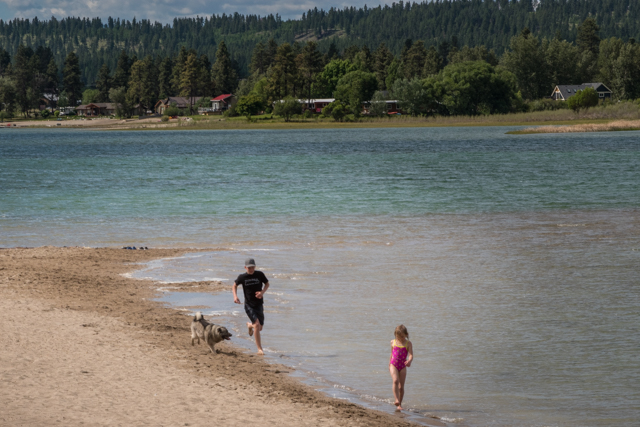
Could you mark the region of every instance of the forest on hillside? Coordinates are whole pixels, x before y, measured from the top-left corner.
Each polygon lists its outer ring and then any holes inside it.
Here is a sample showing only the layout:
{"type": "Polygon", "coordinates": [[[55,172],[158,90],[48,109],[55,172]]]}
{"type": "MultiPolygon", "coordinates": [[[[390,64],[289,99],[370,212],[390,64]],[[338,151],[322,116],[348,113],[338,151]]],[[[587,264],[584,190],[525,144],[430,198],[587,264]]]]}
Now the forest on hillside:
{"type": "Polygon", "coordinates": [[[0,20],[0,48],[13,57],[21,44],[34,50],[40,47],[48,47],[59,69],[71,51],[77,55],[83,82],[91,87],[95,84],[101,67],[105,64],[112,70],[116,68],[123,49],[130,57],[176,57],[183,47],[213,60],[221,41],[225,42],[233,65],[240,77],[249,76],[252,53],[256,45],[273,39],[277,44],[316,41],[319,52],[327,53],[331,48],[341,52],[352,46],[367,47],[373,51],[382,43],[395,55],[400,55],[407,39],[422,41],[426,47],[447,45],[476,47],[481,45],[501,56],[510,47],[511,39],[527,27],[535,37],[577,42],[578,26],[588,17],[595,19],[603,39],[616,37],[626,42],[631,38],[640,39],[640,2],[627,0],[437,0],[422,3],[400,2],[374,8],[314,9],[293,20],[284,20],[278,15],[259,16],[234,14],[192,18],[176,18],[171,25],[145,20],[109,18],[105,22],[99,18],[29,19],[0,20]]]}
{"type": "MultiPolygon", "coordinates": [[[[134,110],[151,111],[158,100],[170,96],[202,97],[203,108],[214,95],[233,93],[240,98],[236,109],[230,112],[249,116],[273,108],[280,109],[275,113],[296,114],[300,106],[296,99],[335,98],[336,102],[325,109],[339,119],[347,114],[359,115],[366,103],[383,107],[390,98],[399,101],[403,110],[411,115],[463,115],[496,114],[525,111],[537,108],[554,109],[562,107],[564,102],[536,102],[549,96],[554,85],[601,81],[612,90],[614,100],[634,100],[640,98],[640,45],[632,37],[625,41],[616,37],[601,39],[599,27],[594,18],[588,18],[578,26],[575,43],[556,37],[550,39],[537,37],[527,27],[511,38],[508,49],[500,56],[485,46],[459,46],[454,40],[427,47],[424,41],[407,39],[397,56],[382,42],[373,52],[366,46],[351,45],[340,52],[334,43],[323,54],[315,41],[278,43],[272,38],[266,43],[258,42],[252,52],[248,77],[241,78],[224,41],[219,42],[213,64],[207,55],[182,47],[175,57],[148,55],[142,59],[121,50],[115,69],[102,63],[94,88],[83,84],[79,56],[70,51],[59,70],[51,48],[39,46],[35,49],[21,44],[13,57],[0,48],[0,115],[10,118],[17,111],[28,117],[46,96],[56,95],[58,106],[76,106],[80,103],[111,102],[116,104],[117,116],[130,116],[134,110]]],[[[586,89],[583,94],[573,96],[566,105],[584,100],[586,108],[599,102],[595,89],[586,89]]],[[[386,112],[381,110],[374,113],[382,116],[386,112]]]]}

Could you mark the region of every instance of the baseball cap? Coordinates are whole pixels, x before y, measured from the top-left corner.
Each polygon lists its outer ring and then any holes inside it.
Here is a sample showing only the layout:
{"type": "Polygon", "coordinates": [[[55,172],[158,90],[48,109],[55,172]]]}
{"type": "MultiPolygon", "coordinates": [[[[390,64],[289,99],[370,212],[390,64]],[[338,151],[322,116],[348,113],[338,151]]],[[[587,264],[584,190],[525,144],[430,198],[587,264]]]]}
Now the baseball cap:
{"type": "Polygon", "coordinates": [[[247,267],[254,267],[256,266],[255,261],[253,258],[248,258],[247,260],[246,258],[245,265],[247,267]]]}

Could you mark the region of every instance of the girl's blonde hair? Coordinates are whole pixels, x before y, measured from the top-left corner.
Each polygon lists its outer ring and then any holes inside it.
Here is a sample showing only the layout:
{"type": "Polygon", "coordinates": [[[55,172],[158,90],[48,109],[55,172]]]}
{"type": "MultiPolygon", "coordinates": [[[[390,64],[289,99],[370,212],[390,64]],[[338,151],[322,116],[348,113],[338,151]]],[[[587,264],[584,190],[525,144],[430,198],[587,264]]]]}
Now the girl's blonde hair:
{"type": "Polygon", "coordinates": [[[409,338],[409,334],[407,328],[403,325],[398,325],[395,330],[394,335],[396,339],[400,336],[398,335],[401,334],[406,338],[408,339],[409,338]]]}

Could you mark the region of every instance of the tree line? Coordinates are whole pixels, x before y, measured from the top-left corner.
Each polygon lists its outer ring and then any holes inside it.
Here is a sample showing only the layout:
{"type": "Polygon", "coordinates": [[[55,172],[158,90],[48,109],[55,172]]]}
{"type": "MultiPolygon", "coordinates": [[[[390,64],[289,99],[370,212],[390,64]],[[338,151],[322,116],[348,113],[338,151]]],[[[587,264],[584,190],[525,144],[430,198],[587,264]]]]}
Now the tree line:
{"type": "Polygon", "coordinates": [[[182,48],[175,58],[146,56],[142,59],[128,55],[123,49],[113,71],[106,63],[101,65],[94,88],[86,88],[82,80],[79,57],[73,52],[68,54],[59,70],[50,48],[39,46],[36,50],[21,44],[13,60],[5,50],[0,49],[0,111],[10,118],[16,111],[28,117],[33,110],[47,100],[59,107],[76,106],[80,103],[101,103],[112,102],[116,104],[117,116],[130,116],[135,106],[142,111],[152,110],[158,99],[170,96],[203,97],[205,102],[215,94],[232,92],[237,86],[237,72],[223,41],[218,46],[215,63],[212,65],[206,54],[198,55],[194,49],[182,48]]]}
{"type": "Polygon", "coordinates": [[[214,58],[219,42],[225,42],[235,66],[242,77],[249,75],[252,50],[259,42],[266,43],[273,38],[278,44],[311,41],[316,41],[323,55],[334,45],[340,52],[353,45],[375,47],[383,42],[395,56],[401,53],[406,39],[422,40],[426,47],[450,43],[455,38],[460,46],[484,46],[500,55],[509,49],[511,38],[526,28],[539,37],[577,42],[578,27],[588,16],[595,19],[603,38],[617,37],[626,42],[631,38],[640,39],[640,3],[633,0],[436,0],[419,3],[399,2],[374,8],[312,9],[303,14],[300,19],[284,20],[278,15],[242,15],[237,13],[191,18],[176,18],[170,25],[146,20],[125,20],[110,18],[105,21],[99,18],[27,19],[0,20],[0,47],[14,57],[21,43],[35,50],[39,46],[50,47],[58,66],[62,64],[71,51],[79,57],[79,65],[84,84],[94,86],[103,63],[115,70],[122,50],[138,58],[163,56],[176,57],[182,47],[194,49],[198,54],[214,58]]]}
{"type": "Polygon", "coordinates": [[[373,51],[366,45],[354,44],[340,51],[334,42],[323,53],[317,41],[277,43],[275,39],[257,43],[252,52],[247,78],[239,79],[241,73],[224,41],[218,43],[213,64],[207,55],[182,47],[175,57],[148,55],[141,60],[122,49],[114,70],[106,63],[101,65],[94,87],[84,90],[78,55],[71,52],[58,70],[51,48],[39,46],[35,49],[21,44],[13,59],[5,49],[0,49],[0,103],[5,111],[19,111],[27,116],[43,93],[58,93],[62,105],[77,105],[77,102],[115,102],[123,115],[129,114],[135,105],[144,110],[152,109],[158,99],[170,96],[201,96],[208,97],[224,93],[236,93],[240,98],[238,113],[246,114],[270,108],[274,102],[286,98],[336,98],[339,102],[338,110],[358,114],[364,101],[394,99],[402,101],[404,110],[412,114],[470,114],[503,113],[526,109],[525,101],[549,97],[555,84],[579,84],[587,82],[602,82],[612,90],[615,99],[640,99],[640,46],[632,37],[626,41],[616,37],[600,39],[601,29],[594,18],[588,18],[578,25],[575,43],[556,36],[549,38],[537,36],[527,28],[511,38],[508,49],[501,55],[483,45],[460,47],[456,36],[435,46],[419,40],[406,39],[397,56],[383,41],[373,51]]]}

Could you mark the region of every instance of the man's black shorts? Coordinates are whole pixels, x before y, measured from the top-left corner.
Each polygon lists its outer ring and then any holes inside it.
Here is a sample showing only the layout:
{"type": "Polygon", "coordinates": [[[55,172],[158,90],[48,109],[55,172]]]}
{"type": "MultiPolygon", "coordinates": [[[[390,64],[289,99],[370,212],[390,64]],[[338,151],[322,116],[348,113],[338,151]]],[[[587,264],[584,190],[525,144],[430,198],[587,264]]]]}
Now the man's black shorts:
{"type": "Polygon", "coordinates": [[[258,308],[252,307],[247,304],[245,304],[245,311],[249,318],[250,318],[251,322],[255,324],[256,320],[259,320],[260,324],[260,325],[264,325],[264,318],[263,305],[258,308]]]}

